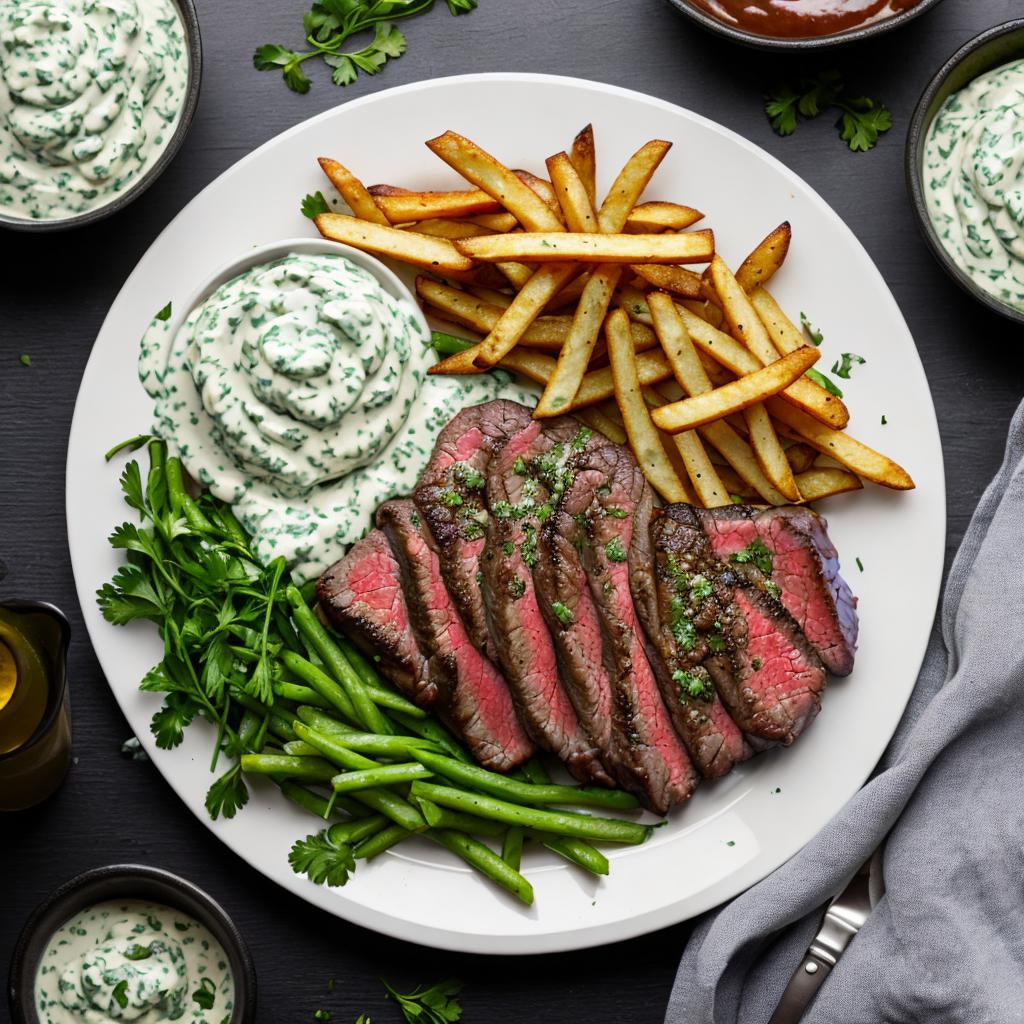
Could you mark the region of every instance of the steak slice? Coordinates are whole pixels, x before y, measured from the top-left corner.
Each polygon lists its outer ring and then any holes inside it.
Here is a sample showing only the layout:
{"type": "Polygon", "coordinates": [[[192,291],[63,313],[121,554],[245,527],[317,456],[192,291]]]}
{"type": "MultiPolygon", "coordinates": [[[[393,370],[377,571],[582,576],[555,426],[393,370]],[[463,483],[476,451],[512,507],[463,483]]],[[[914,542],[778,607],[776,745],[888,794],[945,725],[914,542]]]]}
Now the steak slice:
{"type": "Polygon", "coordinates": [[[635,532],[648,530],[654,496],[630,453],[623,447],[595,436],[561,472],[562,500],[544,530],[560,536],[549,545],[563,557],[582,561],[602,636],[602,660],[612,688],[610,744],[607,759],[622,786],[638,794],[653,810],[663,813],[673,804],[688,800],[699,778],[681,741],[674,730],[645,651],[645,645],[631,595],[627,558],[635,532]]]}
{"type": "Polygon", "coordinates": [[[507,685],[493,664],[475,647],[442,580],[438,556],[428,542],[427,530],[410,499],[386,501],[377,511],[377,524],[387,537],[399,565],[412,627],[420,648],[428,660],[432,676],[438,680],[440,712],[456,733],[465,741],[475,759],[483,766],[499,771],[510,770],[530,757],[534,749],[518,721],[507,685]]]}
{"type": "Polygon", "coordinates": [[[399,568],[387,539],[380,530],[374,530],[354,544],[346,555],[326,571],[318,580],[317,591],[320,606],[333,626],[348,635],[370,654],[379,656],[382,673],[420,707],[429,708],[437,701],[438,690],[427,659],[419,648],[409,620],[408,608],[401,587],[399,568]]]}
{"type": "MultiPolygon", "coordinates": [[[[487,501],[491,511],[486,545],[481,561],[485,601],[499,664],[507,680],[521,721],[536,745],[556,755],[580,781],[614,785],[601,761],[600,752],[581,723],[560,677],[556,653],[534,584],[533,571],[538,559],[538,533],[552,509],[548,489],[530,473],[534,459],[560,457],[581,435],[581,423],[566,417],[543,425],[533,419],[491,458],[487,474],[487,501]]],[[[558,618],[551,616],[551,629],[561,628],[558,618]]]]}
{"type": "Polygon", "coordinates": [[[488,517],[485,501],[485,474],[492,455],[503,447],[508,438],[532,422],[531,413],[526,407],[511,401],[497,400],[465,409],[455,416],[439,434],[433,453],[413,496],[420,513],[426,521],[439,558],[442,576],[474,644],[495,662],[498,654],[490,632],[478,577],[488,517]]]}
{"type": "Polygon", "coordinates": [[[799,625],[829,671],[838,676],[848,675],[853,668],[858,628],[855,597],[839,573],[838,555],[828,535],[826,522],[811,509],[794,506],[764,509],[742,505],[700,511],[702,522],[717,557],[722,561],[733,565],[756,583],[774,593],[799,625]]]}
{"type": "MultiPolygon", "coordinates": [[[[724,655],[728,643],[714,627],[721,622],[721,608],[715,595],[714,581],[723,568],[713,557],[694,510],[690,505],[670,505],[652,523],[649,534],[638,530],[630,556],[631,581],[637,610],[649,639],[649,657],[674,725],[702,776],[719,777],[753,753],[739,728],[729,715],[703,662],[724,655]]],[[[721,668],[728,672],[728,661],[721,668]]]]}

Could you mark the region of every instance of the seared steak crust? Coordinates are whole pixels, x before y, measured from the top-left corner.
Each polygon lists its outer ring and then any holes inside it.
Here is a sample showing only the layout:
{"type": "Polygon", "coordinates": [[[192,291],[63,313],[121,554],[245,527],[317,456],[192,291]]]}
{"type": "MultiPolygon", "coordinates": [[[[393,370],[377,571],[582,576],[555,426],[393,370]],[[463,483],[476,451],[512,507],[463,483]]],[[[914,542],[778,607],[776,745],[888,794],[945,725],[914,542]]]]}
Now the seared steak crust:
{"type": "Polygon", "coordinates": [[[438,557],[429,544],[426,529],[412,501],[400,499],[387,502],[377,510],[377,523],[388,539],[400,568],[413,631],[439,685],[439,711],[466,743],[478,763],[498,771],[508,771],[530,757],[534,749],[517,718],[508,687],[496,668],[473,644],[442,579],[438,557]]]}

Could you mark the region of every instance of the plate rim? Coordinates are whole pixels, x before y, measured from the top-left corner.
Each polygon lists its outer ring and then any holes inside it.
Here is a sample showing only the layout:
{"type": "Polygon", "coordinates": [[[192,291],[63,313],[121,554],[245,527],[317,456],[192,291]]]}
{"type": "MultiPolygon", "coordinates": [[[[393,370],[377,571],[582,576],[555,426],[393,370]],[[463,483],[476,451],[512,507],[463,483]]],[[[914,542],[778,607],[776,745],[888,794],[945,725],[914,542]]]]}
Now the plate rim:
{"type": "MultiPolygon", "coordinates": [[[[168,785],[185,805],[228,849],[266,877],[314,906],[343,920],[395,938],[444,950],[499,955],[528,955],[584,949],[629,939],[689,920],[741,894],[790,859],[826,825],[825,821],[767,870],[762,865],[751,870],[752,860],[687,900],[688,908],[681,913],[674,903],[632,917],[536,934],[488,935],[470,934],[448,927],[412,922],[387,911],[343,899],[330,905],[315,897],[322,892],[291,872],[271,876],[254,863],[219,830],[185,794],[172,773],[163,770],[151,736],[147,732],[139,737],[168,785]]],[[[942,504],[941,549],[944,556],[948,529],[944,459],[934,401],[918,348],[894,295],[871,256],[849,226],[812,185],[770,153],[728,127],[680,105],[640,91],[578,77],[526,72],[486,72],[427,79],[371,93],[313,115],[272,137],[228,167],[194,195],[151,242],[115,296],[96,336],[100,337],[121,297],[132,288],[141,264],[201,196],[219,184],[222,179],[259,158],[269,148],[340,112],[406,93],[483,82],[522,83],[583,88],[598,94],[611,94],[689,119],[723,136],[766,163],[799,188],[831,218],[878,277],[892,311],[904,327],[912,343],[914,367],[920,375],[928,411],[935,426],[934,437],[938,474],[930,496],[942,504]]],[[[93,600],[68,530],[68,545],[75,585],[90,643],[120,711],[129,717],[93,638],[88,609],[93,600]]],[[[81,395],[95,354],[95,341],[82,377],[70,426],[65,471],[65,516],[70,524],[73,437],[81,433],[80,419],[86,415],[81,395]]],[[[872,774],[902,719],[902,715],[879,742],[877,754],[867,771],[842,797],[837,813],[872,774]]],[[[934,566],[921,569],[931,608],[939,607],[944,557],[934,566]]],[[[931,632],[924,634],[913,659],[919,673],[931,632]]]]}

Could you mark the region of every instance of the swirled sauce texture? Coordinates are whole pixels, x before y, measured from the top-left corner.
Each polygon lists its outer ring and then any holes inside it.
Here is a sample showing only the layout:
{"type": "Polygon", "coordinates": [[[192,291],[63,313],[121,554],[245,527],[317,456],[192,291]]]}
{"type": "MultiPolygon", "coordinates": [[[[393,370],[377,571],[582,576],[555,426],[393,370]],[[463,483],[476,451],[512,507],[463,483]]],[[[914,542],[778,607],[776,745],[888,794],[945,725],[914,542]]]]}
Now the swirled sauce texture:
{"type": "Polygon", "coordinates": [[[182,1024],[210,1024],[230,1020],[235,1000],[235,985],[226,953],[214,936],[202,924],[169,906],[129,900],[100,902],[76,914],[53,934],[41,958],[35,982],[35,1006],[41,1024],[112,1024],[118,1022],[149,1024],[178,1021],[182,1024]]]}
{"type": "Polygon", "coordinates": [[[167,148],[181,113],[188,84],[189,56],[181,20],[171,0],[0,0],[0,211],[11,217],[33,220],[61,220],[105,206],[131,187],[167,148]]]}
{"type": "Polygon", "coordinates": [[[459,378],[427,378],[426,371],[436,359],[411,305],[388,294],[371,274],[341,256],[293,254],[251,269],[224,284],[190,312],[177,332],[155,319],[142,342],[139,377],[155,402],[155,430],[181,458],[192,477],[232,505],[264,563],[283,554],[299,582],[319,574],[368,529],[373,510],[384,500],[411,491],[430,454],[436,435],[460,408],[506,394],[525,399],[504,374],[459,378]]]}
{"type": "Polygon", "coordinates": [[[1024,311],[1024,60],[1018,60],[980,76],[964,89],[950,96],[932,121],[926,141],[922,183],[930,219],[946,251],[979,287],[1008,306],[1024,311]]]}
{"type": "Polygon", "coordinates": [[[697,6],[709,12],[727,24],[746,31],[766,36],[797,38],[825,36],[848,30],[889,17],[916,5],[920,0],[690,0],[697,6]]]}

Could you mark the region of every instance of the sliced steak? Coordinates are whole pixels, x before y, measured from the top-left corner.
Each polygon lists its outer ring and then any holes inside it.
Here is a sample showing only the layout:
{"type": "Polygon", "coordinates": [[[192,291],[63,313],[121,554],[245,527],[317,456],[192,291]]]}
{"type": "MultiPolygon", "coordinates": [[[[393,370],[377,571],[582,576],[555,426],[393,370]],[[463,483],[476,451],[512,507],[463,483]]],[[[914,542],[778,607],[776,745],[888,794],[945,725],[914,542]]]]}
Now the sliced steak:
{"type": "Polygon", "coordinates": [[[858,627],[855,597],[839,573],[838,554],[827,534],[826,521],[810,509],[794,506],[766,509],[742,505],[700,511],[701,519],[716,556],[777,596],[799,625],[829,671],[838,676],[848,675],[853,669],[858,627]]]}
{"type": "MultiPolygon", "coordinates": [[[[570,449],[583,426],[569,417],[545,425],[532,420],[489,460],[486,494],[491,513],[485,550],[481,559],[483,592],[499,664],[509,685],[521,721],[536,745],[556,755],[580,781],[613,785],[601,761],[600,752],[578,718],[573,703],[561,681],[555,650],[534,586],[533,571],[538,559],[538,534],[552,509],[551,494],[530,472],[535,459],[560,457],[560,449],[570,449]]],[[[553,615],[551,629],[561,628],[561,622],[553,615]]]]}
{"type": "Polygon", "coordinates": [[[721,613],[714,582],[723,568],[713,557],[694,509],[688,505],[670,505],[653,521],[649,534],[638,530],[630,555],[631,582],[637,610],[649,639],[648,654],[673,722],[699,771],[706,777],[720,777],[754,752],[722,703],[704,661],[725,656],[721,671],[729,671],[727,643],[720,633],[721,613]]]}
{"type": "Polygon", "coordinates": [[[377,510],[377,525],[386,534],[398,563],[409,612],[410,621],[419,646],[429,661],[431,674],[439,683],[438,709],[465,742],[480,765],[506,772],[530,757],[534,749],[517,718],[508,687],[493,663],[475,647],[442,580],[438,556],[429,544],[427,530],[412,501],[400,499],[387,502],[377,510]]]}
{"type": "Polygon", "coordinates": [[[648,529],[654,497],[629,451],[596,435],[561,471],[562,500],[544,528],[561,536],[549,546],[561,556],[583,561],[602,636],[602,659],[612,690],[611,725],[608,761],[621,785],[637,793],[652,809],[662,813],[691,796],[699,777],[673,726],[645,652],[644,640],[631,595],[627,560],[635,531],[648,529]]]}
{"type": "Polygon", "coordinates": [[[431,675],[429,663],[416,642],[401,585],[399,568],[387,539],[381,531],[374,530],[353,545],[345,556],[326,571],[318,580],[317,591],[320,606],[333,626],[350,637],[369,653],[380,657],[380,667],[385,676],[413,701],[425,709],[433,706],[438,696],[437,684],[431,675]]]}
{"type": "Polygon", "coordinates": [[[492,455],[503,447],[509,438],[531,422],[531,413],[526,407],[510,401],[498,400],[465,409],[454,417],[439,435],[431,458],[414,493],[414,500],[429,529],[440,563],[443,578],[474,644],[493,660],[497,660],[497,651],[490,633],[478,576],[488,517],[485,503],[486,471],[492,455]]]}

